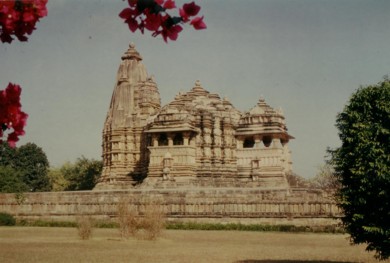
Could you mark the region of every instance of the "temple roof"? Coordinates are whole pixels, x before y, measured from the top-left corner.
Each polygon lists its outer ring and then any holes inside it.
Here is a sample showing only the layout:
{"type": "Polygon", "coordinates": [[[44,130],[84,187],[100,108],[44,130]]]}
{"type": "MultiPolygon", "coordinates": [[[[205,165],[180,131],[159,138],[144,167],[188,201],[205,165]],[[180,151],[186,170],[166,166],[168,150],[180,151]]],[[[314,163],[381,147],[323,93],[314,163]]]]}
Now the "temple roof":
{"type": "Polygon", "coordinates": [[[160,108],[160,99],[156,84],[151,76],[149,77],[146,69],[142,62],[142,58],[136,49],[134,44],[130,43],[128,50],[124,54],[117,73],[116,83],[114,88],[110,105],[105,124],[105,129],[118,128],[133,127],[134,115],[141,112],[141,108],[149,107],[150,109],[143,110],[148,114],[154,112],[154,109],[160,108]]]}
{"type": "Polygon", "coordinates": [[[139,61],[143,59],[142,58],[141,56],[135,48],[135,44],[134,43],[130,43],[128,50],[123,54],[121,58],[122,60],[129,59],[135,59],[139,61]]]}
{"type": "Polygon", "coordinates": [[[288,134],[287,129],[285,122],[285,118],[281,109],[276,110],[268,105],[265,101],[265,99],[261,97],[256,105],[247,112],[243,114],[240,120],[236,135],[253,135],[257,134],[264,135],[268,135],[289,139],[295,138],[288,134]]]}
{"type": "Polygon", "coordinates": [[[222,100],[218,94],[211,93],[203,88],[200,81],[196,81],[194,87],[189,91],[185,93],[180,93],[176,95],[173,101],[164,106],[154,119],[147,132],[168,131],[191,130],[193,131],[198,130],[200,116],[210,116],[206,118],[213,118],[217,117],[226,122],[228,122],[236,126],[240,116],[240,112],[233,107],[230,102],[225,99],[222,100]]]}

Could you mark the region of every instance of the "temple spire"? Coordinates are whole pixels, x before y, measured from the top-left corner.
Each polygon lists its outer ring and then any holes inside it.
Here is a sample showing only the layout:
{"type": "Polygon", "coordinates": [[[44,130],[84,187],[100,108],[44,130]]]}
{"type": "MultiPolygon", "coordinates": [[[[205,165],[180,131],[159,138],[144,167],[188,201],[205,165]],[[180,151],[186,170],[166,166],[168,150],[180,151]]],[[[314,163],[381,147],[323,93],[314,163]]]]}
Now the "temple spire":
{"type": "Polygon", "coordinates": [[[136,59],[137,61],[141,61],[142,59],[141,55],[138,52],[135,48],[135,44],[134,43],[130,43],[128,49],[121,58],[122,60],[129,59],[136,59]]]}
{"type": "Polygon", "coordinates": [[[108,187],[113,185],[130,184],[134,183],[134,178],[145,177],[147,170],[147,147],[145,135],[141,133],[147,122],[149,117],[157,112],[160,108],[160,96],[154,78],[148,76],[146,69],[142,62],[142,58],[132,42],[128,49],[123,55],[118,71],[115,85],[103,130],[103,168],[102,175],[96,189],[108,187]],[[130,173],[135,177],[129,176],[130,173]]]}

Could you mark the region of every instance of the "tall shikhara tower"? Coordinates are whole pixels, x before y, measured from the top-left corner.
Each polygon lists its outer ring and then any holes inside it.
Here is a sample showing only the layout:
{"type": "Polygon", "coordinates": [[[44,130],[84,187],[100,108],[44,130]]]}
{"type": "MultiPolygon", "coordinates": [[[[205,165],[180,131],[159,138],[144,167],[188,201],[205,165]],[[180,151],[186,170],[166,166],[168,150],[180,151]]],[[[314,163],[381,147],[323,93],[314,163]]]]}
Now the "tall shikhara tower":
{"type": "Polygon", "coordinates": [[[147,120],[150,116],[155,115],[160,108],[160,95],[153,77],[149,77],[145,67],[142,62],[142,58],[136,50],[134,45],[130,44],[129,48],[121,58],[122,60],[118,70],[115,86],[103,130],[103,172],[98,184],[95,189],[103,188],[108,189],[110,185],[117,189],[122,187],[125,188],[146,176],[148,165],[147,139],[142,131],[147,124],[147,120]]]}

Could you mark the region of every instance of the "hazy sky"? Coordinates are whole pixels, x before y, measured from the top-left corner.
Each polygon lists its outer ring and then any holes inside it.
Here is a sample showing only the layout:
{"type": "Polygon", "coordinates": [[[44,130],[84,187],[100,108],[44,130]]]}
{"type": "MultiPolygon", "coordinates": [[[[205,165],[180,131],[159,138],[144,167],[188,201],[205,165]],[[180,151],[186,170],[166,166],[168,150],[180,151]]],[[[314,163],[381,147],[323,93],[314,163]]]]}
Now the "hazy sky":
{"type": "MultiPolygon", "coordinates": [[[[385,75],[390,73],[390,1],[328,0],[219,0],[195,1],[201,5],[208,29],[198,32],[187,25],[176,42],[165,43],[162,39],[130,32],[117,14],[127,5],[121,0],[49,0],[47,17],[41,20],[27,43],[0,44],[0,89],[4,89],[9,82],[19,83],[23,87],[22,98],[23,110],[29,114],[26,134],[18,145],[33,141],[46,152],[51,165],[56,166],[81,156],[98,159],[101,155],[101,132],[113,89],[121,55],[126,51],[130,42],[134,42],[149,73],[155,75],[163,105],[172,100],[178,92],[190,90],[198,78],[205,89],[224,97],[228,97],[235,107],[243,111],[248,110],[255,105],[262,95],[270,106],[283,109],[290,134],[296,138],[290,142],[294,172],[306,177],[314,176],[319,165],[323,164],[327,147],[339,146],[337,131],[334,126],[337,113],[341,111],[352,93],[361,85],[376,84],[385,75]]],[[[180,6],[184,1],[176,1],[180,6]]]]}

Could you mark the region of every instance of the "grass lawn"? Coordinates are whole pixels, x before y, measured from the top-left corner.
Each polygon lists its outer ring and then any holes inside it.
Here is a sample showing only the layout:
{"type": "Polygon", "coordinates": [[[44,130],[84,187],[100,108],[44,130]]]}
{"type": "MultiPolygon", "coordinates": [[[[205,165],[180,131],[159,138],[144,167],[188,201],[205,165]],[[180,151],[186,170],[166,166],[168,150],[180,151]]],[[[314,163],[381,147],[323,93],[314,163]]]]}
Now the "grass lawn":
{"type": "Polygon", "coordinates": [[[378,262],[373,258],[373,254],[365,252],[364,246],[350,246],[347,235],[331,234],[260,232],[228,231],[196,231],[168,230],[164,231],[163,236],[154,241],[138,240],[133,238],[122,240],[117,229],[95,229],[91,239],[84,241],[79,239],[76,228],[14,227],[0,227],[0,262],[108,262],[112,263],[119,262],[242,262],[275,263],[298,262],[332,263],[339,262],[378,262]]]}

